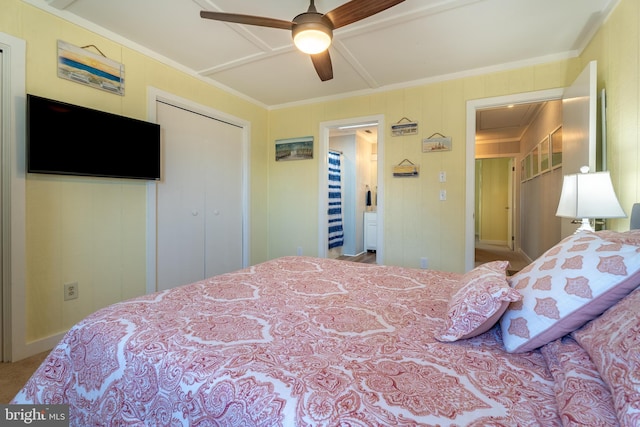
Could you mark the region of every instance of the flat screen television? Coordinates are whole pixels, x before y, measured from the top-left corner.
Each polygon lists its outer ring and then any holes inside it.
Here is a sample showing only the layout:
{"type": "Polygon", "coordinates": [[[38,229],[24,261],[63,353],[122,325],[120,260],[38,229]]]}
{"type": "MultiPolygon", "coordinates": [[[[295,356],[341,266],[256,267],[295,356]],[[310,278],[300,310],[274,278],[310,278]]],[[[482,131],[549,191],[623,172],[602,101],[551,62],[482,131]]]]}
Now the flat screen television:
{"type": "Polygon", "coordinates": [[[28,94],[27,99],[27,172],[34,173],[89,176],[156,180],[160,179],[160,125],[28,94]]]}

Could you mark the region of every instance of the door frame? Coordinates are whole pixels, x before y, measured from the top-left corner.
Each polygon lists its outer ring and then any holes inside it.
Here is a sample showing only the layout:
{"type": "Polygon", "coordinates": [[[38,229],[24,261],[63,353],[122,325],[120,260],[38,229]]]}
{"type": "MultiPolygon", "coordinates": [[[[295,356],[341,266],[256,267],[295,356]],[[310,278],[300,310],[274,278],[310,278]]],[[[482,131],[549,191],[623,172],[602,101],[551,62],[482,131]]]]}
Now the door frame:
{"type": "Polygon", "coordinates": [[[515,183],[516,181],[515,172],[516,158],[511,156],[509,161],[508,182],[508,204],[507,208],[509,211],[507,229],[507,246],[512,252],[515,248],[515,226],[514,228],[516,214],[519,214],[519,210],[515,209],[516,189],[515,183]]]}
{"type": "MultiPolygon", "coordinates": [[[[497,156],[489,155],[486,157],[482,157],[476,158],[476,161],[495,159],[508,159],[508,166],[507,188],[505,191],[507,200],[507,204],[506,208],[508,212],[506,224],[507,228],[506,233],[507,238],[505,244],[510,250],[514,250],[514,224],[517,211],[514,207],[515,193],[515,188],[514,184],[515,180],[515,171],[514,166],[516,162],[516,157],[510,154],[505,156],[497,156]]],[[[482,194],[484,184],[481,183],[479,187],[480,191],[480,194],[482,194]]],[[[482,199],[479,203],[480,210],[482,208],[482,199]]],[[[482,225],[482,221],[480,221],[480,228],[482,225]]],[[[476,231],[479,231],[474,229],[474,236],[476,231]]],[[[481,229],[479,235],[482,236],[481,229]]],[[[501,242],[494,242],[498,244],[501,242]]]]}
{"type": "Polygon", "coordinates": [[[475,146],[476,124],[476,111],[482,109],[499,107],[514,104],[518,104],[556,100],[561,99],[565,88],[553,89],[502,96],[477,99],[467,101],[466,134],[466,173],[465,220],[465,271],[471,271],[474,267],[475,253],[475,212],[474,208],[475,204],[475,146]]]}
{"type": "Polygon", "coordinates": [[[328,251],[327,245],[328,237],[328,217],[327,213],[328,199],[327,189],[328,185],[328,162],[327,158],[329,147],[330,129],[342,126],[346,126],[377,122],[377,184],[378,188],[377,195],[377,235],[376,264],[383,264],[384,260],[384,145],[384,132],[385,126],[384,115],[367,116],[323,122],[320,122],[318,149],[319,164],[318,195],[318,256],[326,259],[328,251]]]}
{"type": "Polygon", "coordinates": [[[0,158],[1,166],[1,247],[2,264],[0,281],[0,361],[15,361],[47,349],[50,344],[56,342],[60,337],[27,343],[26,338],[26,194],[25,146],[26,130],[26,79],[25,75],[26,59],[26,41],[0,32],[0,48],[3,57],[2,64],[0,101],[2,105],[0,142],[2,154],[0,158]]]}
{"type": "MultiPolygon", "coordinates": [[[[147,93],[147,116],[149,121],[157,123],[156,101],[161,101],[189,111],[232,124],[242,129],[242,191],[242,267],[248,267],[250,262],[250,199],[249,194],[250,178],[249,161],[250,155],[249,151],[251,134],[251,123],[247,121],[207,106],[202,105],[190,100],[159,89],[154,87],[149,87],[147,93]]],[[[149,181],[147,185],[147,230],[146,273],[147,277],[146,292],[151,293],[156,292],[157,288],[157,182],[149,181]]]]}

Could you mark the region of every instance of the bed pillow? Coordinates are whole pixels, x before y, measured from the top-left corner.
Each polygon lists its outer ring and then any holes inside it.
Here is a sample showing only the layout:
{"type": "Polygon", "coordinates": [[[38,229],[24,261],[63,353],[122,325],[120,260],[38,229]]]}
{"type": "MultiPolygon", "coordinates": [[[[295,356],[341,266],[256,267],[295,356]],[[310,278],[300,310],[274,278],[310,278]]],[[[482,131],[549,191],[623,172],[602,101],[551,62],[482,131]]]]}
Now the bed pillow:
{"type": "Polygon", "coordinates": [[[636,246],[640,246],[640,229],[635,229],[621,232],[608,230],[604,230],[596,232],[596,234],[606,240],[613,242],[626,244],[636,246]]]}
{"type": "Polygon", "coordinates": [[[612,393],[614,405],[621,425],[630,426],[640,426],[640,316],[638,308],[640,304],[640,288],[634,291],[599,317],[573,333],[573,338],[585,349],[612,393]]]}
{"type": "Polygon", "coordinates": [[[510,303],[521,298],[519,292],[511,288],[506,278],[506,270],[509,265],[509,261],[494,261],[479,266],[462,276],[459,282],[457,290],[452,296],[449,302],[444,327],[436,333],[435,338],[441,341],[449,342],[473,337],[485,332],[495,325],[510,303]]]}
{"type": "Polygon", "coordinates": [[[602,378],[597,368],[590,358],[589,354],[573,339],[569,335],[542,346],[541,352],[553,377],[553,387],[558,405],[558,412],[564,426],[619,426],[612,396],[609,388],[602,378]]]}
{"type": "Polygon", "coordinates": [[[640,247],[606,240],[592,232],[582,232],[566,238],[524,269],[510,278],[510,284],[524,296],[521,302],[511,304],[500,321],[504,344],[507,352],[523,352],[532,350],[573,331],[599,315],[638,286],[640,279],[640,247]]]}

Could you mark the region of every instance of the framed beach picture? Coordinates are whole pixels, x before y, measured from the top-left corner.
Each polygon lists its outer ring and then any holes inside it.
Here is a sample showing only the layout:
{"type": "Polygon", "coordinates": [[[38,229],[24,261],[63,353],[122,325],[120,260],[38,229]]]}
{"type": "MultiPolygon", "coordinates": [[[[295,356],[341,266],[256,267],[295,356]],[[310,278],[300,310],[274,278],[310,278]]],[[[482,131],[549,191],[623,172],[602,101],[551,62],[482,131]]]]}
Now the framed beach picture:
{"type": "Polygon", "coordinates": [[[278,161],[303,160],[313,158],[313,136],[308,136],[306,137],[295,138],[276,140],[275,146],[275,160],[278,161]]]}
{"type": "Polygon", "coordinates": [[[549,137],[547,136],[539,143],[540,149],[540,172],[544,172],[550,169],[549,141],[549,137]]]}
{"type": "Polygon", "coordinates": [[[123,96],[124,94],[124,65],[105,57],[91,52],[81,47],[75,46],[63,41],[58,40],[57,46],[58,52],[58,77],[69,80],[95,88],[123,96]]]}
{"type": "Polygon", "coordinates": [[[562,154],[563,150],[562,145],[562,126],[560,126],[552,132],[550,136],[551,163],[551,167],[554,168],[558,167],[562,165],[562,154]]]}
{"type": "Polygon", "coordinates": [[[450,137],[443,137],[445,136],[437,137],[431,137],[422,139],[422,152],[427,153],[447,151],[451,151],[452,147],[452,141],[450,137]]]}
{"type": "Polygon", "coordinates": [[[532,177],[539,174],[540,170],[540,149],[539,145],[535,146],[531,152],[531,171],[532,171],[531,175],[532,177]]]}

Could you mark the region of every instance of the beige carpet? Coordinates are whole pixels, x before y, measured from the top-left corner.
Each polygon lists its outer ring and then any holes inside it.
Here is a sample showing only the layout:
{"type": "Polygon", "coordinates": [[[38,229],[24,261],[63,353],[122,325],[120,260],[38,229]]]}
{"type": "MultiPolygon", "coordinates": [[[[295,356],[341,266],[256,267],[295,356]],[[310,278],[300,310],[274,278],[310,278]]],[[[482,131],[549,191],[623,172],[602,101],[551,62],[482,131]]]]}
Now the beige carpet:
{"type": "Polygon", "coordinates": [[[511,275],[523,269],[529,262],[524,255],[516,251],[512,251],[508,248],[504,246],[492,245],[476,243],[475,254],[475,264],[476,266],[487,262],[499,260],[505,260],[511,262],[508,271],[511,275]]]}
{"type": "Polygon", "coordinates": [[[47,351],[13,363],[0,363],[0,404],[7,404],[20,390],[50,352],[47,351]]]}

